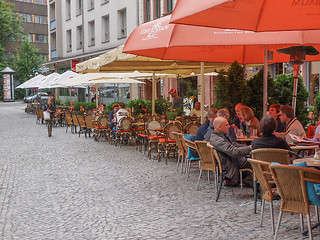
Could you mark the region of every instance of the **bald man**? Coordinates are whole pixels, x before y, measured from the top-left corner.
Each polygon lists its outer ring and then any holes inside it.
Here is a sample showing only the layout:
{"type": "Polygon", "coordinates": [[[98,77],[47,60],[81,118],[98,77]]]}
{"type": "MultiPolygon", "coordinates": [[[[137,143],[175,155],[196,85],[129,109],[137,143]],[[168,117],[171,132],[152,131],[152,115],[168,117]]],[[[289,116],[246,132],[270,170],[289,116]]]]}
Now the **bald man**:
{"type": "Polygon", "coordinates": [[[210,141],[217,151],[218,151],[222,165],[223,171],[226,175],[227,180],[232,180],[232,183],[228,182],[228,185],[235,185],[239,183],[239,169],[246,168],[250,168],[250,164],[246,161],[245,156],[251,152],[251,146],[244,145],[237,143],[232,142],[227,136],[230,126],[226,118],[222,117],[217,117],[213,122],[214,130],[212,133],[210,141]]]}

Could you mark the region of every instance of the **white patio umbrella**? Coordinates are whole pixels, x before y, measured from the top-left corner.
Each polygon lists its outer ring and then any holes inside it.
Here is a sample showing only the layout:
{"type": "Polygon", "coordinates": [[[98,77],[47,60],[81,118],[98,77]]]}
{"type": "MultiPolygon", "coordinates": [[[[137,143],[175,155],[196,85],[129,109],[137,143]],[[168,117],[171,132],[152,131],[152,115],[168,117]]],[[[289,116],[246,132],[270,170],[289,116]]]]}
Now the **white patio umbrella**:
{"type": "Polygon", "coordinates": [[[25,89],[28,88],[33,88],[33,84],[39,81],[42,81],[45,77],[44,75],[40,74],[28,80],[22,84],[16,87],[17,88],[25,89]]]}
{"type": "Polygon", "coordinates": [[[45,77],[45,79],[43,79],[41,85],[40,84],[39,89],[45,89],[50,88],[53,83],[59,78],[60,74],[55,72],[45,77]]]}

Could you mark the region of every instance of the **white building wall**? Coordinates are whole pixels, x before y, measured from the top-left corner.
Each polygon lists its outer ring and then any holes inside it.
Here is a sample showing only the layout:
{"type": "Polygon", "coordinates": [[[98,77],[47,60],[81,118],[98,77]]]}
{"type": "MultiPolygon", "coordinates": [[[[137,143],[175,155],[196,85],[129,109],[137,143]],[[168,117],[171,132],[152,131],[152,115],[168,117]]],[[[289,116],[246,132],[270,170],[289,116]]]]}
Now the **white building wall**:
{"type": "MultiPolygon", "coordinates": [[[[116,47],[125,43],[127,37],[119,38],[120,25],[118,11],[126,8],[127,36],[137,27],[138,9],[137,10],[138,0],[111,0],[107,1],[99,0],[94,0],[94,8],[90,9],[90,0],[82,0],[83,4],[83,14],[76,15],[77,7],[77,0],[70,0],[71,8],[71,18],[67,20],[66,1],[64,0],[53,0],[49,2],[48,9],[48,13],[50,13],[49,8],[51,4],[55,3],[55,13],[57,25],[55,30],[57,37],[57,45],[58,59],[66,58],[106,50],[116,47]],[[110,42],[105,42],[102,41],[102,17],[109,14],[110,30],[110,42]],[[93,46],[89,46],[90,41],[90,36],[88,36],[88,22],[92,21],[93,19],[95,23],[95,43],[93,46]],[[77,26],[83,25],[84,36],[83,43],[83,49],[77,49],[77,41],[80,41],[77,37],[77,26]],[[67,43],[67,30],[71,29],[72,49],[68,52],[67,43]],[[107,2],[103,4],[102,2],[107,2]]],[[[50,29],[50,23],[49,26],[49,33],[53,33],[50,29]]],[[[49,58],[53,61],[56,60],[49,58]]]]}

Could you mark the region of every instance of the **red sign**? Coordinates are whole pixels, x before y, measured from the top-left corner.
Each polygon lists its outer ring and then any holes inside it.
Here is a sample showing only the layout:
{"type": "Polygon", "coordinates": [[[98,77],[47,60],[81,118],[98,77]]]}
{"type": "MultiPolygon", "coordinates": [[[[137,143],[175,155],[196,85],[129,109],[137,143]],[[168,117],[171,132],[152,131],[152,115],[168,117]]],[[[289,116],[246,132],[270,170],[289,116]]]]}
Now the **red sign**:
{"type": "Polygon", "coordinates": [[[76,64],[80,63],[79,62],[78,60],[72,60],[71,63],[71,70],[74,72],[76,72],[76,64]]]}
{"type": "Polygon", "coordinates": [[[95,93],[95,89],[96,91],[95,87],[92,87],[92,91],[94,95],[95,93]]]}

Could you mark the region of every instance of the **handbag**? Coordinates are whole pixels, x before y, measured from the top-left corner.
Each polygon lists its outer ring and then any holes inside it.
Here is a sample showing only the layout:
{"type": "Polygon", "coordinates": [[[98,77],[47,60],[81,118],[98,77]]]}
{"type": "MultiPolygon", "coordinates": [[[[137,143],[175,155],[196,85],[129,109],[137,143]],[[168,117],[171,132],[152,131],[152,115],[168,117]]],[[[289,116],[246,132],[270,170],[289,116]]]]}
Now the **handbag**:
{"type": "Polygon", "coordinates": [[[50,116],[50,112],[46,111],[43,112],[44,118],[44,120],[50,120],[51,119],[50,116]]]}

